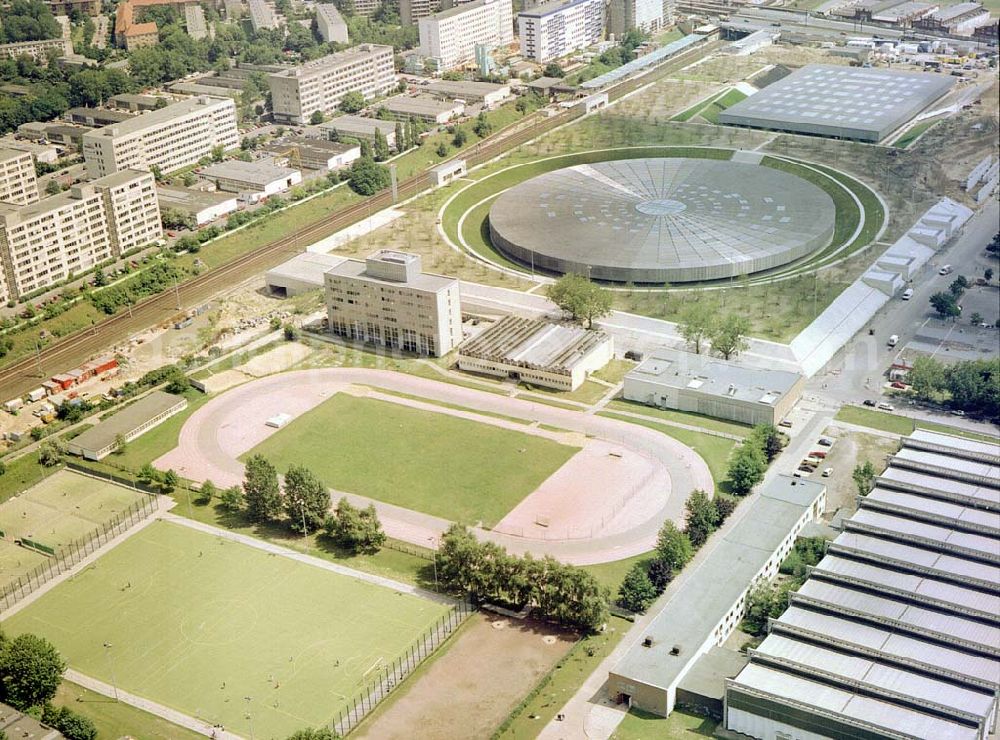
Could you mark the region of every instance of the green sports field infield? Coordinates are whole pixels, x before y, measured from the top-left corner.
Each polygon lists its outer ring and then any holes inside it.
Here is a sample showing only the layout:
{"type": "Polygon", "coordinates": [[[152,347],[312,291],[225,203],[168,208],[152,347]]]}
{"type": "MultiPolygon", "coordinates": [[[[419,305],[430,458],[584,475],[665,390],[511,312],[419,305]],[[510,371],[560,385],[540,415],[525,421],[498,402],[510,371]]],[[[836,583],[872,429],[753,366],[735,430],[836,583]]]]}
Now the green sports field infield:
{"type": "Polygon", "coordinates": [[[456,521],[493,526],[579,450],[549,439],[441,413],[416,409],[388,401],[338,394],[282,428],[244,456],[259,452],[283,472],[292,464],[306,465],[330,487],[456,521]]]}
{"type": "Polygon", "coordinates": [[[327,723],[362,686],[363,675],[380,660],[391,662],[447,611],[445,606],[203,533],[184,526],[162,521],[150,525],[100,558],[95,564],[48,593],[3,624],[8,636],[29,631],[50,638],[74,669],[111,684],[113,672],[120,688],[250,737],[250,714],[256,738],[283,738],[298,729],[327,723]]]}
{"type": "Polygon", "coordinates": [[[26,538],[56,549],[88,535],[147,495],[121,486],[63,470],[50,476],[23,493],[0,504],[0,529],[5,535],[0,551],[0,588],[30,570],[44,560],[43,556],[13,544],[15,539],[26,538]]]}

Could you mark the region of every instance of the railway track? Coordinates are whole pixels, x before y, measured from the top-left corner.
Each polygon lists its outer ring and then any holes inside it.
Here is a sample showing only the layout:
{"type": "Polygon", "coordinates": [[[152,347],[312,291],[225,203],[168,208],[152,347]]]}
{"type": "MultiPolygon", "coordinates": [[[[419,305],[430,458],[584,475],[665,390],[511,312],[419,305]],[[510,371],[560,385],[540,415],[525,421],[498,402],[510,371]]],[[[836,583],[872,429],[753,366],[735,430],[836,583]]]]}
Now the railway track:
{"type": "MultiPolygon", "coordinates": [[[[94,354],[104,351],[133,334],[166,321],[182,310],[208,301],[223,290],[294,255],[307,245],[360,221],[371,213],[393,205],[392,192],[386,190],[343,208],[272,242],[268,243],[162,293],[147,298],[127,310],[111,316],[89,329],[76,332],[0,369],[0,400],[22,395],[50,376],[79,364],[94,354]]],[[[470,167],[480,165],[533,139],[583,116],[578,106],[510,133],[508,128],[481,142],[462,156],[470,167]]],[[[711,42],[682,53],[642,76],[625,80],[605,90],[613,101],[668,75],[696,58],[711,53],[721,46],[721,42],[711,42]]],[[[430,189],[427,169],[398,184],[398,200],[405,200],[430,189]]]]}

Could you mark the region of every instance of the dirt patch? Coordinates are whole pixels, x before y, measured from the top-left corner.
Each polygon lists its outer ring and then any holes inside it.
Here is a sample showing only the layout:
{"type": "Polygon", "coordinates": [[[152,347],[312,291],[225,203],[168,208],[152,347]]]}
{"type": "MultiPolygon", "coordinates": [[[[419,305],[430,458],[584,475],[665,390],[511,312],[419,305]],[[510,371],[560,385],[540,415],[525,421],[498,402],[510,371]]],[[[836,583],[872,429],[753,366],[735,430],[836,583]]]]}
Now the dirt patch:
{"type": "Polygon", "coordinates": [[[313,350],[308,346],[298,343],[286,343],[253,358],[236,369],[252,377],[258,377],[288,370],[309,356],[313,350]]]}
{"type": "Polygon", "coordinates": [[[895,438],[845,430],[835,424],[827,428],[823,434],[837,440],[825,458],[824,467],[833,467],[833,473],[824,481],[827,486],[827,501],[825,515],[831,518],[838,510],[847,516],[856,509],[855,501],[857,490],[852,475],[855,466],[870,460],[877,471],[881,472],[887,464],[888,458],[898,450],[898,442],[895,438]]]}
{"type": "Polygon", "coordinates": [[[491,614],[476,614],[444,655],[437,660],[404,691],[386,711],[361,728],[359,737],[373,740],[410,739],[417,735],[427,740],[448,740],[489,737],[521,699],[568,652],[576,636],[530,620],[519,621],[491,614]]]}

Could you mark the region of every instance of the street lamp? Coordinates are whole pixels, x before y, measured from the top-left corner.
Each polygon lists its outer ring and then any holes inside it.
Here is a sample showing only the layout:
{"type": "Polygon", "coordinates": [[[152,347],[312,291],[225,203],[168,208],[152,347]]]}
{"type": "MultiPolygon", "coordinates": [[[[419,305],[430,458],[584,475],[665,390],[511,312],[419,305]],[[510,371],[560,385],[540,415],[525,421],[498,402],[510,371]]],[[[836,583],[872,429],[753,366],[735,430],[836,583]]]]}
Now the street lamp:
{"type": "Polygon", "coordinates": [[[113,653],[111,653],[112,644],[109,642],[104,642],[103,645],[109,664],[111,675],[115,702],[119,702],[119,697],[115,673],[113,653]]]}
{"type": "Polygon", "coordinates": [[[255,739],[254,738],[254,734],[252,720],[252,714],[250,704],[252,700],[252,696],[245,696],[244,699],[247,703],[246,719],[248,720],[249,729],[250,735],[251,740],[255,739]]]}

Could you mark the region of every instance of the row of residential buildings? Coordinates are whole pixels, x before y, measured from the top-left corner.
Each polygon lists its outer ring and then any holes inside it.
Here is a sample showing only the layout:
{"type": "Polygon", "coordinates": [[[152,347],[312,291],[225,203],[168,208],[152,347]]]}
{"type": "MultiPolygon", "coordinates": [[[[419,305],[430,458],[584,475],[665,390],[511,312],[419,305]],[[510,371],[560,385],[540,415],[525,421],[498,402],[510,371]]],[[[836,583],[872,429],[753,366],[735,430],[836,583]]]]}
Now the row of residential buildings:
{"type": "Polygon", "coordinates": [[[26,152],[0,149],[0,303],[13,300],[85,272],[99,264],[160,240],[162,232],[154,178],[148,171],[125,169],[73,187],[57,195],[40,200],[32,155],[26,152]]]}

